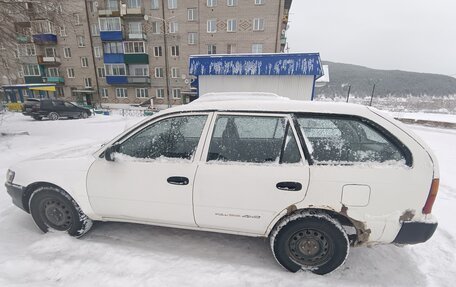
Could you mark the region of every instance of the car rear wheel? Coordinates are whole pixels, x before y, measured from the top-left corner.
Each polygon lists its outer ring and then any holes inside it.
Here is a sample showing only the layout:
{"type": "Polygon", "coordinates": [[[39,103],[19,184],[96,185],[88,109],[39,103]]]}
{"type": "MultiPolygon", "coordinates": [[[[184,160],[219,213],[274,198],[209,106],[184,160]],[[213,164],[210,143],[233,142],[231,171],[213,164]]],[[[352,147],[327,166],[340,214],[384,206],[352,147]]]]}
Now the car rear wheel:
{"type": "Polygon", "coordinates": [[[333,271],[343,264],[349,252],[349,239],[341,224],[326,214],[303,212],[299,212],[285,219],[275,227],[270,238],[272,251],[277,261],[286,269],[292,272],[296,272],[302,269],[321,275],[329,273],[333,271]]]}
{"type": "Polygon", "coordinates": [[[42,187],[34,191],[30,199],[30,213],[38,228],[45,233],[49,231],[49,229],[67,232],[70,236],[79,237],[85,234],[92,227],[92,222],[82,211],[76,202],[64,191],[53,187],[42,187]]]}
{"type": "Polygon", "coordinates": [[[58,120],[59,118],[59,114],[55,112],[51,112],[48,116],[49,119],[55,121],[53,120],[58,120]]]}

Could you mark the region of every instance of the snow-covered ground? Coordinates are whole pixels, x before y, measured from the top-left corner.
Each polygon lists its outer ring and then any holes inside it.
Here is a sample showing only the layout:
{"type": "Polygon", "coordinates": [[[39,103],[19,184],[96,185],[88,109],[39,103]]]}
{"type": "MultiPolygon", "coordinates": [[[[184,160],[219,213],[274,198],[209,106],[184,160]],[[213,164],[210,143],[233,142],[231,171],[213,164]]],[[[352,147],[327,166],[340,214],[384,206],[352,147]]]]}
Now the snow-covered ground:
{"type": "MultiPolygon", "coordinates": [[[[294,274],[284,271],[275,261],[270,251],[268,241],[263,239],[124,223],[98,223],[83,239],[75,239],[60,233],[41,234],[34,225],[30,216],[13,205],[3,185],[0,185],[0,286],[107,286],[299,286],[453,286],[456,281],[456,211],[456,130],[427,128],[418,126],[411,126],[433,149],[440,161],[441,175],[441,188],[433,211],[439,220],[439,227],[432,239],[422,245],[399,247],[390,245],[367,248],[354,248],[342,268],[326,276],[319,276],[303,272],[294,274]]],[[[0,136],[0,175],[4,175],[9,165],[17,161],[42,153],[88,143],[103,143],[142,118],[123,118],[119,116],[98,116],[85,120],[34,121],[19,114],[7,114],[0,131],[27,131],[31,135],[11,136],[0,136]]]]}

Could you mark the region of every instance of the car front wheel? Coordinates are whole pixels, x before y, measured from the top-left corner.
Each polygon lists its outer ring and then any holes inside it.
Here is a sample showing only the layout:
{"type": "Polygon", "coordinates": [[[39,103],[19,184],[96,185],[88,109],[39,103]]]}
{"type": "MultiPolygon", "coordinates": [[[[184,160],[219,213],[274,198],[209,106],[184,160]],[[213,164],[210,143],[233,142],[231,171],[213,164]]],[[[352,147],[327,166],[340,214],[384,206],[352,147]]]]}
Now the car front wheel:
{"type": "Polygon", "coordinates": [[[340,223],[326,214],[312,213],[304,211],[296,213],[282,220],[274,229],[270,238],[272,252],[279,263],[286,269],[292,272],[296,272],[302,269],[321,275],[329,273],[333,271],[343,264],[349,252],[349,240],[346,233],[340,223]]]}
{"type": "Polygon", "coordinates": [[[55,112],[51,112],[48,116],[49,119],[54,121],[59,119],[59,114],[55,112]]]}
{"type": "Polygon", "coordinates": [[[92,226],[92,222],[82,211],[78,205],[67,193],[60,189],[53,187],[42,187],[34,191],[30,199],[30,213],[38,228],[45,233],[52,229],[58,231],[63,231],[74,237],[79,237],[85,234],[92,226]]]}
{"type": "Polygon", "coordinates": [[[89,118],[88,117],[88,113],[87,112],[83,112],[80,114],[80,118],[85,119],[89,118]]]}

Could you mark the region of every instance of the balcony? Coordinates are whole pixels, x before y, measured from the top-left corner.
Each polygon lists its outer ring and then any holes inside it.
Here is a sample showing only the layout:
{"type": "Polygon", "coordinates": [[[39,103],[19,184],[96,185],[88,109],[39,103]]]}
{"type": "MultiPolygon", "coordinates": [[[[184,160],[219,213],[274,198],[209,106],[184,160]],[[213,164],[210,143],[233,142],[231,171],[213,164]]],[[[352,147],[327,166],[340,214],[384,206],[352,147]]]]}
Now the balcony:
{"type": "Polygon", "coordinates": [[[24,56],[20,55],[19,58],[18,57],[20,63],[33,64],[38,64],[37,56],[24,56]]]}
{"type": "Polygon", "coordinates": [[[125,63],[124,54],[118,53],[105,53],[103,56],[104,63],[125,63]]]}
{"type": "Polygon", "coordinates": [[[145,15],[145,11],[144,7],[128,8],[127,6],[126,11],[122,11],[122,16],[143,16],[145,15]]]}
{"type": "Polygon", "coordinates": [[[124,58],[126,64],[149,64],[149,58],[148,54],[125,54],[124,56],[125,60],[124,58]]]}
{"type": "Polygon", "coordinates": [[[102,41],[122,41],[123,38],[122,31],[100,31],[100,37],[102,41]]]}
{"type": "Polygon", "coordinates": [[[129,33],[127,34],[128,40],[147,40],[147,35],[144,33],[129,33]]]}
{"type": "Polygon", "coordinates": [[[43,83],[43,78],[40,76],[24,76],[24,79],[26,84],[43,83]]]}
{"type": "Polygon", "coordinates": [[[128,80],[127,76],[106,76],[106,80],[107,84],[112,85],[123,85],[128,84],[128,80]]]}
{"type": "Polygon", "coordinates": [[[127,76],[128,85],[129,84],[139,84],[143,85],[146,84],[150,84],[151,82],[150,77],[148,76],[127,76]]]}
{"type": "Polygon", "coordinates": [[[109,9],[110,8],[106,9],[99,9],[98,12],[98,16],[101,17],[119,17],[120,15],[120,10],[119,12],[118,8],[113,8],[109,9]]]}
{"type": "Polygon", "coordinates": [[[37,56],[38,62],[38,64],[47,65],[60,65],[61,63],[61,61],[59,57],[51,57],[41,56],[37,56]]]}
{"type": "Polygon", "coordinates": [[[63,84],[64,82],[64,78],[62,77],[45,77],[44,80],[45,82],[50,83],[55,83],[59,84],[59,83],[63,84]]]}
{"type": "Polygon", "coordinates": [[[57,35],[55,34],[50,33],[48,34],[35,34],[31,37],[33,37],[33,41],[35,44],[42,45],[53,45],[57,44],[57,35]]]}
{"type": "Polygon", "coordinates": [[[17,42],[22,44],[27,43],[31,43],[32,38],[28,35],[22,35],[20,34],[16,36],[16,38],[17,42]]]}

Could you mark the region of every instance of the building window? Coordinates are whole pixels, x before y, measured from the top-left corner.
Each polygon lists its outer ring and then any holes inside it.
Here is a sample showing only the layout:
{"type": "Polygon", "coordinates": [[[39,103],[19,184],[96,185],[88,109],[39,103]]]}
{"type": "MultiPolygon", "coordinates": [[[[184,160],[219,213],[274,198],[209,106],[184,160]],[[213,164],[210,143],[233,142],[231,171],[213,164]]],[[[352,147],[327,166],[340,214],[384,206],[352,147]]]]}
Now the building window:
{"type": "Polygon", "coordinates": [[[162,55],[162,47],[160,46],[155,46],[154,49],[154,57],[161,57],[162,55]]]}
{"type": "Polygon", "coordinates": [[[103,50],[105,54],[114,54],[123,53],[123,47],[122,42],[104,42],[103,45],[103,50]]]}
{"type": "Polygon", "coordinates": [[[138,35],[142,36],[142,23],[140,22],[132,22],[128,23],[128,30],[129,35],[138,35]]]}
{"type": "Polygon", "coordinates": [[[119,17],[106,17],[104,18],[99,18],[99,25],[100,31],[121,31],[121,21],[119,17]]]}
{"type": "Polygon", "coordinates": [[[116,11],[118,11],[118,0],[106,0],[106,6],[107,10],[116,11]]]}
{"type": "Polygon", "coordinates": [[[106,88],[101,88],[99,89],[100,95],[102,98],[108,98],[108,89],[106,88]]]}
{"type": "Polygon", "coordinates": [[[75,77],[74,70],[73,68],[68,68],[67,70],[67,74],[68,78],[73,78],[75,77]]]}
{"type": "Polygon", "coordinates": [[[206,47],[208,47],[208,54],[216,54],[216,45],[212,44],[210,44],[206,47]]]}
{"type": "Polygon", "coordinates": [[[207,7],[213,7],[217,6],[217,0],[207,0],[207,7]]]}
{"type": "Polygon", "coordinates": [[[163,99],[165,94],[165,89],[163,88],[157,88],[156,91],[156,98],[163,99]]]}
{"type": "Polygon", "coordinates": [[[126,41],[128,42],[123,42],[124,46],[124,53],[127,54],[138,54],[145,53],[145,43],[141,41],[126,41]]]}
{"type": "MultiPolygon", "coordinates": [[[[20,56],[34,56],[36,55],[36,51],[35,46],[34,44],[23,44],[17,46],[17,55],[20,56]]],[[[6,50],[6,48],[5,48],[1,50],[6,50]]]]}
{"type": "Polygon", "coordinates": [[[78,36],[78,47],[85,47],[85,37],[83,36],[78,36]]]}
{"type": "Polygon", "coordinates": [[[155,21],[153,22],[152,23],[151,28],[151,32],[154,34],[160,34],[161,32],[161,23],[159,21],[155,21]]]}
{"type": "Polygon", "coordinates": [[[163,78],[164,74],[163,68],[161,67],[155,67],[155,78],[163,78]]]}
{"type": "Polygon", "coordinates": [[[91,78],[84,78],[85,89],[86,88],[90,88],[92,87],[92,83],[91,78]]]}
{"type": "Polygon", "coordinates": [[[255,5],[263,5],[264,4],[264,0],[255,0],[254,4],[255,2],[255,5]]]}
{"type": "Polygon", "coordinates": [[[179,72],[179,68],[175,67],[172,67],[171,70],[171,78],[179,78],[180,74],[179,72]]]}
{"type": "Polygon", "coordinates": [[[151,9],[156,10],[160,9],[159,8],[159,0],[151,0],[151,9]]]}
{"type": "Polygon", "coordinates": [[[174,22],[169,22],[169,33],[177,33],[178,31],[178,22],[172,21],[174,22]]]}
{"type": "Polygon", "coordinates": [[[52,47],[46,47],[45,50],[45,57],[56,57],[56,49],[52,47]]]}
{"type": "Polygon", "coordinates": [[[197,33],[195,32],[189,32],[188,35],[188,44],[191,45],[195,45],[197,42],[197,33]]]}
{"type": "Polygon", "coordinates": [[[216,25],[217,20],[215,19],[211,19],[207,20],[207,33],[216,33],[217,30],[216,25]]]}
{"type": "Polygon", "coordinates": [[[228,44],[227,47],[227,54],[232,54],[236,53],[236,45],[234,44],[228,44]]]}
{"type": "Polygon", "coordinates": [[[227,22],[227,32],[236,32],[237,28],[237,20],[235,19],[228,19],[227,22]]]}
{"type": "Polygon", "coordinates": [[[81,67],[88,67],[88,58],[86,57],[81,57],[81,67]]]}
{"type": "Polygon", "coordinates": [[[179,55],[179,46],[177,45],[173,46],[170,47],[171,51],[171,56],[176,57],[180,56],[179,55]]]}
{"type": "Polygon", "coordinates": [[[61,26],[60,28],[59,26],[59,33],[61,37],[63,37],[67,36],[66,31],[66,30],[65,26],[61,26]]]}
{"type": "Polygon", "coordinates": [[[263,51],[263,44],[252,44],[252,53],[262,53],[263,51]]]}
{"type": "Polygon", "coordinates": [[[173,99],[180,99],[181,97],[181,89],[179,88],[173,88],[172,91],[172,95],[173,99]]]}
{"type": "Polygon", "coordinates": [[[145,77],[149,76],[149,66],[147,65],[129,65],[129,74],[132,76],[140,76],[145,77]]]}
{"type": "Polygon", "coordinates": [[[105,64],[105,70],[106,76],[125,76],[126,74],[126,69],[125,64],[105,64]]]}
{"type": "Polygon", "coordinates": [[[63,48],[64,54],[64,58],[71,58],[71,48],[69,47],[65,47],[63,48]]]}
{"type": "Polygon", "coordinates": [[[148,98],[148,89],[146,88],[136,88],[136,97],[139,98],[148,98]]]}
{"type": "Polygon", "coordinates": [[[264,19],[260,18],[254,18],[253,25],[254,23],[253,28],[253,30],[256,31],[263,31],[264,29],[264,19]]]}
{"type": "Polygon", "coordinates": [[[101,47],[97,46],[95,47],[94,48],[94,55],[96,58],[100,58],[101,56],[101,47]]]}
{"type": "Polygon", "coordinates": [[[80,19],[80,15],[77,13],[73,14],[74,16],[75,25],[81,25],[80,19]]]}
{"type": "Polygon", "coordinates": [[[60,77],[58,68],[52,67],[53,68],[48,68],[46,71],[46,77],[60,77]]]}
{"type": "Polygon", "coordinates": [[[97,74],[99,78],[104,78],[106,77],[105,68],[103,67],[98,67],[97,70],[97,74]]]}
{"type": "Polygon", "coordinates": [[[99,36],[100,34],[99,25],[97,24],[92,24],[91,26],[91,30],[92,36],[99,36]]]}
{"type": "Polygon", "coordinates": [[[127,88],[116,88],[116,97],[119,98],[126,98],[128,97],[127,88]]]}
{"type": "Polygon", "coordinates": [[[227,0],[227,6],[231,7],[236,6],[237,6],[238,2],[237,0],[227,0]]]}
{"type": "Polygon", "coordinates": [[[130,8],[141,8],[141,0],[127,0],[127,7],[130,8]]]}
{"type": "Polygon", "coordinates": [[[177,0],[168,0],[168,9],[177,9],[177,0]]]}
{"type": "Polygon", "coordinates": [[[198,16],[197,12],[197,8],[188,8],[187,11],[188,21],[197,21],[198,16]]]}

